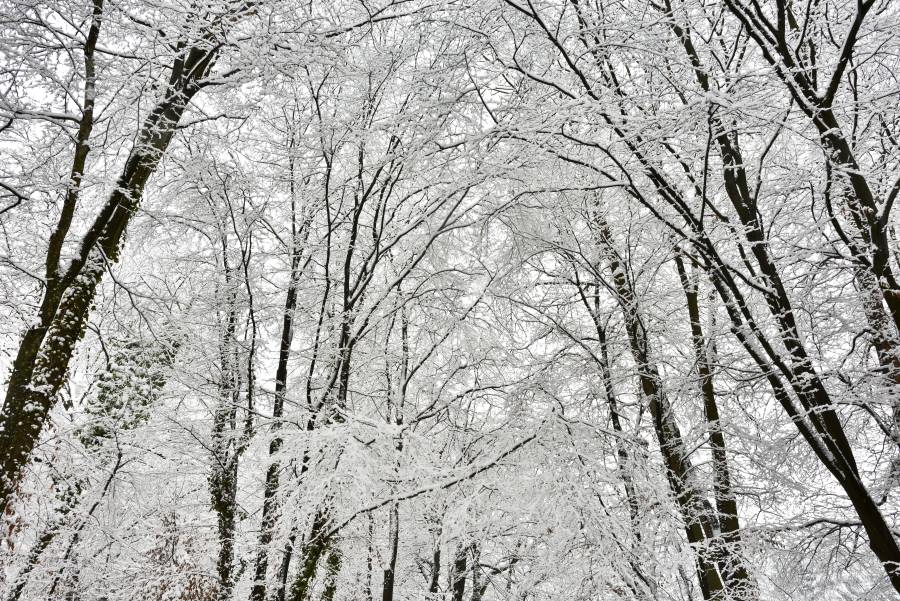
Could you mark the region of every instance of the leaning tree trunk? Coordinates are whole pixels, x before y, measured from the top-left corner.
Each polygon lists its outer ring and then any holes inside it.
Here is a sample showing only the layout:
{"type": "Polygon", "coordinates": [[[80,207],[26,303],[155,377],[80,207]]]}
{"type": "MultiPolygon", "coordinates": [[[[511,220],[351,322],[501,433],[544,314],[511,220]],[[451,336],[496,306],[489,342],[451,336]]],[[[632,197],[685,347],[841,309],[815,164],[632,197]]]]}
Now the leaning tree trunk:
{"type": "Polygon", "coordinates": [[[309,597],[318,569],[320,559],[328,552],[331,542],[327,537],[328,513],[323,509],[319,509],[314,516],[309,535],[301,548],[299,556],[301,563],[291,589],[289,597],[290,601],[308,601],[309,597]]]}
{"type": "Polygon", "coordinates": [[[105,270],[118,260],[124,234],[132,217],[136,212],[147,182],[156,169],[169,145],[188,104],[200,89],[202,80],[215,62],[219,47],[212,39],[207,39],[182,52],[172,65],[170,78],[163,97],[146,118],[114,191],[82,239],[79,253],[65,273],[45,289],[39,324],[29,329],[24,335],[13,363],[5,400],[0,417],[0,446],[4,451],[0,457],[0,507],[5,507],[10,501],[66,378],[75,347],[84,334],[90,309],[105,270]]]}
{"type": "MultiPolygon", "coordinates": [[[[862,481],[853,452],[834,404],[804,346],[790,300],[769,248],[750,188],[737,132],[729,131],[715,114],[710,114],[709,122],[722,162],[722,173],[726,193],[744,228],[745,236],[767,290],[765,299],[778,325],[781,342],[789,356],[789,364],[778,358],[772,359],[777,365],[769,365],[743,341],[761,368],[767,371],[777,368],[789,382],[802,406],[797,407],[772,376],[768,376],[778,398],[819,458],[843,487],[854,507],[869,537],[870,546],[883,565],[895,589],[900,590],[900,547],[878,506],[862,481]]],[[[900,296],[893,293],[898,287],[890,271],[883,229],[875,218],[876,208],[871,193],[830,108],[816,112],[813,119],[825,145],[839,165],[850,168],[850,190],[845,199],[863,206],[849,206],[852,212],[867,216],[859,224],[873,251],[871,264],[876,281],[885,281],[885,287],[877,291],[889,308],[896,324],[900,327],[900,296]]],[[[727,275],[723,265],[718,264],[713,280],[729,307],[729,313],[736,325],[741,324],[742,306],[734,307],[734,299],[725,287],[727,275]]],[[[687,32],[675,29],[694,67],[697,82],[708,92],[711,87],[687,32]]],[[[733,0],[726,0],[726,6],[740,17],[740,11],[733,0]]],[[[757,33],[752,23],[745,22],[752,37],[757,33]]],[[[797,96],[802,107],[810,100],[797,96]]],[[[710,259],[714,253],[706,252],[710,259]]]]}

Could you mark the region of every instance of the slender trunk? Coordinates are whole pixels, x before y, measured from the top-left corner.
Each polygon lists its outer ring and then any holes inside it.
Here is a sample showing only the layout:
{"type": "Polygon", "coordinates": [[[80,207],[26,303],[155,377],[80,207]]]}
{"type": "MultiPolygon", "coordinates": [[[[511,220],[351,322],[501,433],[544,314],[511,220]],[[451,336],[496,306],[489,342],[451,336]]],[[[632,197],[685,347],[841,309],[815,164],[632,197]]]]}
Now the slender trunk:
{"type": "MultiPolygon", "coordinates": [[[[405,311],[401,308],[401,346],[400,381],[396,392],[397,402],[394,402],[395,392],[391,383],[390,369],[386,372],[387,388],[387,421],[398,426],[402,426],[406,392],[409,382],[409,353],[408,322],[405,311]]],[[[390,505],[389,522],[389,556],[388,567],[384,570],[383,581],[382,601],[393,601],[396,569],[399,541],[399,503],[395,502],[390,505]]],[[[398,455],[394,466],[395,477],[399,480],[400,474],[400,461],[403,448],[403,438],[398,435],[394,445],[398,455]]]]}
{"type": "Polygon", "coordinates": [[[608,261],[608,266],[613,276],[613,287],[620,302],[634,360],[637,366],[641,390],[648,403],[671,491],[676,499],[685,527],[687,539],[693,550],[701,589],[706,600],[721,599],[726,589],[716,565],[708,550],[708,541],[712,538],[717,527],[711,508],[694,481],[692,474],[693,470],[682,436],[671,407],[665,394],[657,367],[651,361],[651,353],[637,298],[613,247],[610,230],[598,213],[594,220],[594,235],[608,261]]]}
{"type": "Polygon", "coordinates": [[[704,403],[704,410],[711,449],[715,499],[721,533],[720,549],[717,553],[720,557],[720,568],[730,593],[741,599],[757,598],[758,594],[755,585],[746,568],[740,552],[741,538],[736,498],[732,487],[725,435],[721,426],[711,365],[701,324],[697,284],[688,274],[681,256],[676,255],[675,263],[685,294],[691,328],[692,341],[700,386],[704,403]]]}
{"type": "Polygon", "coordinates": [[[382,595],[382,601],[393,601],[394,596],[395,574],[397,561],[399,538],[399,504],[395,502],[390,506],[389,525],[389,554],[387,567],[384,571],[382,595]]]}
{"type": "MultiPolygon", "coordinates": [[[[39,323],[29,328],[23,336],[10,375],[5,404],[0,415],[0,448],[5,448],[10,464],[5,458],[0,465],[0,510],[4,510],[17,483],[19,473],[31,452],[35,441],[27,441],[27,435],[20,441],[6,434],[7,425],[15,424],[18,431],[29,424],[17,419],[28,408],[19,406],[34,376],[35,363],[48,330],[52,324],[67,284],[61,277],[59,259],[76,210],[90,147],[90,137],[93,129],[96,92],[96,69],[94,57],[102,25],[103,0],[94,0],[91,21],[83,50],[85,76],[82,109],[69,180],[57,224],[48,241],[45,264],[45,286],[38,317],[39,323]]],[[[30,424],[31,428],[43,429],[43,419],[38,419],[39,424],[30,424]]],[[[32,436],[39,436],[40,430],[32,436]]]]}
{"type": "Polygon", "coordinates": [[[618,460],[618,471],[622,479],[628,505],[633,535],[639,542],[641,538],[640,525],[640,507],[631,472],[631,456],[625,444],[625,433],[622,426],[618,402],[613,382],[610,364],[606,327],[601,319],[600,308],[599,283],[595,288],[592,305],[585,291],[579,285],[579,292],[582,301],[591,316],[600,347],[599,365],[604,394],[610,415],[610,420],[616,435],[615,443],[618,460]]]}
{"type": "Polygon", "coordinates": [[[369,511],[367,515],[368,519],[367,553],[366,556],[366,597],[367,601],[373,601],[374,596],[373,594],[372,585],[374,566],[374,519],[369,511]]]}
{"type": "Polygon", "coordinates": [[[38,564],[43,553],[56,537],[65,520],[65,516],[71,512],[71,508],[65,508],[65,510],[54,522],[47,526],[32,546],[29,552],[28,557],[23,568],[13,581],[12,581],[9,592],[6,597],[6,601],[18,601],[21,597],[23,591],[28,582],[30,574],[38,564]]]}
{"type": "MultiPolygon", "coordinates": [[[[66,567],[72,555],[79,549],[81,537],[81,534],[94,515],[95,511],[99,508],[123,463],[123,456],[120,450],[116,455],[116,460],[103,488],[99,497],[95,500],[75,531],[63,555],[60,569],[56,574],[49,589],[48,598],[54,598],[55,589],[63,579],[66,567]]],[[[77,583],[79,575],[79,570],[77,566],[69,576],[68,581],[77,583]]]]}
{"type": "MultiPolygon", "coordinates": [[[[266,578],[268,570],[268,554],[277,518],[277,494],[279,486],[280,463],[275,459],[284,441],[278,435],[283,417],[287,386],[287,379],[293,335],[293,321],[296,308],[301,265],[302,246],[308,232],[308,220],[302,222],[299,233],[297,228],[296,209],[295,171],[293,157],[289,161],[291,208],[291,229],[290,272],[283,313],[278,360],[275,377],[275,395],[273,407],[272,424],[273,437],[269,446],[270,463],[266,473],[258,553],[256,561],[254,582],[250,595],[250,601],[264,601],[266,596],[266,578]]],[[[275,596],[283,599],[285,586],[281,585],[275,596]]],[[[291,152],[295,145],[295,140],[292,134],[288,147],[291,152]]],[[[285,557],[290,562],[290,552],[285,557]]]]}
{"type": "MultiPolygon", "coordinates": [[[[293,319],[297,298],[297,279],[300,259],[299,254],[295,252],[292,258],[292,269],[284,307],[279,357],[276,372],[272,430],[275,435],[269,445],[269,458],[277,456],[281,448],[282,440],[277,434],[283,417],[289,359],[293,335],[293,319]]],[[[259,546],[255,569],[255,577],[250,596],[251,601],[264,601],[266,594],[266,578],[268,570],[268,554],[277,517],[277,494],[279,486],[279,477],[280,463],[273,458],[267,470],[265,483],[259,546]]]]}
{"type": "Polygon", "coordinates": [[[69,516],[77,506],[81,497],[81,482],[77,481],[75,490],[69,490],[61,500],[63,504],[56,518],[49,524],[45,528],[30,549],[24,566],[11,583],[5,601],[18,601],[25,587],[28,583],[31,572],[39,565],[41,557],[45,551],[55,539],[65,525],[69,516]]]}
{"type": "Polygon", "coordinates": [[[439,591],[439,583],[441,563],[441,541],[442,527],[439,523],[435,533],[434,547],[433,545],[430,580],[428,592],[436,595],[439,591]]]}
{"type": "Polygon", "coordinates": [[[276,581],[276,586],[272,596],[273,601],[284,601],[285,597],[287,580],[295,542],[296,540],[296,530],[292,530],[289,536],[282,553],[282,558],[280,563],[276,581]]]}
{"type": "MultiPolygon", "coordinates": [[[[631,530],[635,541],[640,543],[642,537],[641,533],[640,506],[631,471],[632,467],[631,455],[626,445],[626,435],[622,426],[618,402],[612,380],[606,327],[601,318],[599,283],[594,285],[593,306],[589,299],[587,290],[577,281],[580,298],[591,316],[600,347],[600,354],[597,360],[599,364],[601,379],[613,429],[616,435],[615,440],[618,470],[622,480],[629,511],[631,530]]],[[[651,596],[656,586],[645,574],[637,555],[634,552],[628,560],[636,576],[649,590],[651,596]]],[[[643,598],[648,595],[636,593],[643,598]]]]}
{"type": "Polygon", "coordinates": [[[223,228],[220,233],[223,271],[225,281],[226,311],[220,343],[220,379],[218,404],[213,415],[212,442],[213,458],[209,480],[212,510],[216,513],[219,539],[219,553],[217,561],[217,572],[219,579],[218,600],[225,601],[231,600],[235,580],[234,567],[234,547],[237,513],[237,479],[240,459],[252,436],[254,408],[254,367],[257,332],[253,297],[248,266],[251,256],[241,250],[242,277],[237,280],[229,262],[228,241],[223,228]],[[242,352],[237,338],[238,314],[238,286],[244,285],[247,296],[247,329],[251,339],[246,355],[246,364],[242,366],[242,352]],[[241,404],[242,392],[245,392],[246,413],[241,425],[238,420],[238,411],[241,404]]]}
{"type": "Polygon", "coordinates": [[[222,237],[222,256],[227,298],[226,304],[227,310],[220,345],[220,376],[218,404],[213,415],[212,442],[213,457],[209,481],[212,510],[216,513],[219,544],[219,551],[216,566],[219,583],[217,598],[221,601],[230,600],[233,584],[233,567],[237,482],[237,461],[234,437],[241,384],[238,369],[238,353],[236,337],[237,321],[236,292],[228,257],[226,238],[222,237]]]}

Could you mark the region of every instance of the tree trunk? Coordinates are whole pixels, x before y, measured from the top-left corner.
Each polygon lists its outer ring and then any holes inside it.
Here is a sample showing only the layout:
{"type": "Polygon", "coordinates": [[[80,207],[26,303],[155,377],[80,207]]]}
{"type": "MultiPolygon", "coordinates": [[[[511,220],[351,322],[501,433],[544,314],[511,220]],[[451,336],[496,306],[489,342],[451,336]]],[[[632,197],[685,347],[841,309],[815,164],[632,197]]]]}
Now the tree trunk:
{"type": "MultiPolygon", "coordinates": [[[[582,301],[591,317],[600,347],[599,365],[604,394],[610,415],[610,421],[617,436],[615,442],[618,461],[618,471],[622,479],[630,514],[632,530],[636,540],[640,541],[641,537],[640,528],[640,508],[630,469],[631,463],[630,453],[625,444],[625,435],[621,422],[619,407],[614,387],[610,365],[606,328],[601,319],[599,303],[599,294],[595,292],[593,307],[586,292],[579,284],[579,293],[582,301]]],[[[599,283],[595,288],[599,292],[599,283]]]]}
{"type": "Polygon", "coordinates": [[[286,588],[290,565],[293,553],[294,546],[296,539],[296,530],[293,530],[290,534],[283,550],[282,558],[279,567],[276,583],[276,587],[272,597],[273,601],[285,601],[286,588]]]}
{"type": "Polygon", "coordinates": [[[480,566],[480,558],[481,548],[478,543],[473,543],[471,548],[472,552],[472,592],[470,597],[470,601],[481,601],[486,584],[482,584],[480,577],[481,573],[480,566]]]}
{"type": "Polygon", "coordinates": [[[708,553],[708,542],[714,535],[716,527],[712,510],[693,480],[693,469],[671,407],[665,395],[657,368],[650,360],[651,353],[637,298],[613,247],[610,231],[602,217],[598,213],[593,220],[594,236],[607,260],[613,279],[613,286],[621,306],[633,357],[637,367],[641,390],[648,403],[671,491],[676,499],[685,527],[687,539],[692,548],[697,566],[698,577],[704,597],[708,601],[721,598],[726,589],[715,563],[708,553]]]}
{"type": "Polygon", "coordinates": [[[330,546],[326,562],[326,576],[322,598],[322,601],[334,601],[337,589],[339,575],[342,563],[342,556],[339,549],[330,546]]]}
{"type": "Polygon", "coordinates": [[[467,560],[468,550],[468,546],[460,542],[457,547],[455,554],[450,576],[451,597],[452,601],[463,601],[465,593],[468,564],[467,560]]]}
{"type": "Polygon", "coordinates": [[[324,509],[319,509],[314,516],[310,534],[302,546],[300,556],[302,562],[291,589],[289,601],[308,601],[312,586],[316,576],[319,561],[329,548],[329,541],[325,538],[328,520],[327,513],[324,509]]]}
{"type": "Polygon", "coordinates": [[[170,79],[164,96],[146,118],[114,191],[82,240],[79,254],[59,281],[45,290],[39,325],[28,330],[24,335],[12,367],[4,405],[0,414],[0,448],[5,449],[0,459],[0,507],[6,507],[10,501],[67,375],[69,364],[77,343],[84,336],[89,312],[104,272],[108,266],[118,260],[124,233],[139,204],[145,187],[169,145],[187,105],[200,88],[200,82],[217,58],[218,46],[204,44],[187,50],[173,63],[170,79]]]}
{"type": "Polygon", "coordinates": [[[393,601],[394,595],[395,577],[398,551],[399,537],[399,504],[395,502],[390,506],[389,525],[389,551],[388,566],[384,571],[382,597],[382,601],[393,601]]]}
{"type": "MultiPolygon", "coordinates": [[[[292,237],[290,255],[290,272],[283,313],[278,360],[275,377],[275,395],[273,407],[272,424],[273,437],[269,446],[270,463],[266,473],[258,554],[256,562],[254,583],[250,595],[250,601],[264,601],[266,596],[266,580],[268,569],[268,555],[277,517],[277,498],[280,464],[275,458],[282,447],[282,439],[278,435],[283,417],[287,386],[287,376],[294,330],[293,325],[301,267],[302,248],[308,234],[309,216],[301,224],[298,232],[296,216],[296,200],[294,160],[292,154],[289,160],[291,211],[291,229],[292,237]]],[[[288,146],[289,151],[293,151],[296,141],[292,133],[288,146]]],[[[284,593],[283,583],[274,597],[283,599],[284,593]]],[[[290,562],[290,552],[286,552],[286,560],[290,562]]]]}
{"type": "Polygon", "coordinates": [[[432,558],[430,579],[428,591],[435,596],[439,591],[439,582],[441,563],[441,540],[442,528],[440,524],[438,524],[435,534],[435,539],[432,554],[432,558]]]}
{"type": "Polygon", "coordinates": [[[745,566],[740,550],[741,538],[736,499],[732,488],[725,436],[721,426],[711,366],[700,318],[697,284],[688,274],[681,256],[676,254],[675,262],[685,295],[691,328],[691,333],[699,381],[704,403],[704,410],[712,455],[715,499],[722,539],[716,543],[720,568],[730,593],[740,599],[758,598],[757,589],[745,566]]]}

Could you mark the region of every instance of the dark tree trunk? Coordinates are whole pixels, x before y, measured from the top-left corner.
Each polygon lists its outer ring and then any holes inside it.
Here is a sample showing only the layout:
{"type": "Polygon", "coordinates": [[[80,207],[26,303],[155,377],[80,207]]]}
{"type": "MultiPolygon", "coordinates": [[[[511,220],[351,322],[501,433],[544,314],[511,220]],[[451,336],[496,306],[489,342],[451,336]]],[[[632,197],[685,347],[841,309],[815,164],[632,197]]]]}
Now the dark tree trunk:
{"type": "Polygon", "coordinates": [[[337,589],[339,576],[342,563],[342,556],[339,549],[335,548],[334,546],[330,546],[326,561],[326,575],[322,597],[322,601],[334,601],[337,589]]]}
{"type": "Polygon", "coordinates": [[[465,595],[466,581],[468,566],[467,555],[468,557],[468,546],[460,543],[456,550],[450,576],[451,580],[450,584],[452,601],[463,601],[465,595]]]}
{"type": "MultiPolygon", "coordinates": [[[[704,229],[704,223],[690,210],[691,202],[643,150],[646,141],[640,133],[628,129],[628,115],[624,109],[614,116],[601,110],[598,114],[636,159],[658,197],[684,220],[692,243],[703,260],[732,320],[732,331],[772,386],[774,395],[817,456],[845,489],[870,539],[870,544],[896,589],[900,592],[900,548],[881,512],[860,479],[852,451],[831,400],[802,343],[793,311],[758,221],[754,195],[750,193],[737,134],[726,130],[715,113],[709,113],[710,125],[721,156],[725,190],[743,226],[743,234],[761,274],[755,273],[743,248],[741,254],[752,275],[763,283],[766,303],[779,328],[778,341],[790,356],[786,362],[772,341],[757,324],[735,278],[704,229]]],[[[768,44],[770,32],[739,0],[725,0],[726,7],[744,26],[805,112],[813,119],[826,148],[835,156],[830,159],[848,172],[856,200],[862,204],[870,224],[878,228],[871,237],[873,274],[884,273],[885,277],[881,293],[900,329],[900,295],[889,269],[885,224],[877,206],[870,204],[871,194],[830,107],[830,98],[820,96],[814,86],[810,86],[803,71],[791,66],[790,42],[782,38],[774,47],[768,44]]],[[[709,92],[708,75],[692,46],[691,38],[672,18],[669,22],[686,52],[701,88],[709,92]]],[[[602,82],[626,101],[628,96],[620,88],[608,57],[586,46],[601,73],[602,82]]],[[[625,189],[630,196],[656,214],[658,210],[637,185],[629,184],[625,189]]],[[[576,74],[584,75],[559,43],[556,47],[566,56],[568,65],[576,74]]],[[[590,39],[589,27],[579,10],[583,41],[590,39]]],[[[584,84],[585,92],[596,101],[601,99],[592,86],[584,84]]],[[[671,18],[673,12],[669,1],[661,7],[671,18]]],[[[695,185],[698,197],[704,198],[703,190],[695,185]]],[[[837,63],[842,70],[850,57],[837,63]]],[[[852,43],[843,49],[852,53],[852,43]]],[[[547,36],[558,43],[548,29],[547,36]]],[[[865,11],[874,5],[866,2],[865,11]]]]}
{"type": "Polygon", "coordinates": [[[118,260],[124,233],[139,204],[147,182],[156,169],[169,145],[187,105],[200,88],[200,82],[216,60],[219,47],[207,41],[185,51],[175,60],[164,96],[145,119],[136,143],[108,201],[82,239],[80,251],[66,272],[44,291],[39,325],[28,330],[24,335],[12,367],[4,405],[0,414],[0,448],[5,449],[0,458],[0,507],[6,507],[12,497],[27,463],[67,376],[69,364],[77,344],[84,334],[90,309],[105,269],[118,260]]]}
{"type": "Polygon", "coordinates": [[[480,558],[481,550],[481,546],[477,543],[473,543],[471,548],[472,554],[472,590],[470,598],[470,601],[481,601],[486,585],[481,582],[480,558]]]}
{"type": "Polygon", "coordinates": [[[397,560],[399,540],[399,503],[393,503],[390,508],[389,525],[389,552],[388,565],[384,572],[383,578],[382,601],[393,601],[394,595],[395,575],[397,560]]]}
{"type": "Polygon", "coordinates": [[[273,601],[285,601],[286,588],[290,565],[292,558],[294,546],[296,539],[296,531],[292,531],[290,534],[283,550],[276,581],[276,586],[272,596],[273,601]]]}
{"type": "MultiPolygon", "coordinates": [[[[833,403],[803,346],[790,301],[769,250],[748,184],[744,161],[736,132],[729,132],[716,115],[710,113],[710,123],[723,163],[722,171],[726,192],[744,228],[746,238],[769,291],[765,296],[771,312],[779,324],[781,341],[790,356],[790,364],[768,365],[757,356],[757,362],[766,371],[775,366],[789,381],[803,408],[796,408],[784,390],[776,391],[776,395],[817,455],[846,491],[870,539],[870,546],[883,565],[896,590],[900,591],[900,546],[860,477],[853,452],[833,403]]],[[[794,80],[788,87],[818,130],[827,153],[826,168],[833,161],[848,175],[850,192],[844,197],[866,247],[872,249],[870,258],[863,262],[871,269],[874,282],[885,282],[876,290],[890,310],[896,330],[900,330],[900,293],[890,267],[885,224],[878,218],[879,210],[872,193],[832,110],[804,81],[805,75],[797,70],[789,72],[781,71],[780,75],[785,81],[794,80]]],[[[698,82],[705,91],[710,91],[709,83],[687,31],[674,27],[693,65],[698,82]]],[[[726,0],[726,5],[746,26],[749,34],[762,44],[760,31],[734,0],[726,0]]],[[[849,239],[844,237],[855,258],[870,256],[849,239]]],[[[714,283],[722,284],[726,274],[722,265],[717,265],[714,283]]],[[[729,307],[732,318],[742,323],[735,307],[729,307]]],[[[780,70],[785,66],[770,54],[770,61],[780,70]]],[[[770,375],[769,380],[777,388],[781,386],[770,375]]],[[[719,289],[727,301],[727,290],[719,289]]]]}
{"type": "MultiPolygon", "coordinates": [[[[299,231],[297,227],[295,199],[296,193],[293,157],[290,162],[291,223],[292,237],[290,255],[290,271],[283,312],[278,361],[275,377],[275,395],[273,407],[272,424],[273,437],[269,446],[270,463],[266,473],[258,554],[256,562],[254,583],[250,595],[250,601],[264,601],[266,596],[266,580],[268,569],[268,554],[277,518],[277,496],[279,485],[280,464],[275,458],[282,447],[282,439],[278,434],[283,416],[287,387],[287,377],[294,331],[293,326],[294,314],[296,309],[298,287],[301,270],[301,256],[305,239],[308,234],[309,216],[301,223],[299,231]]],[[[279,601],[284,598],[284,585],[281,584],[274,597],[279,601]]],[[[296,142],[292,134],[289,144],[289,151],[294,148],[296,142]]],[[[286,552],[284,560],[290,561],[290,552],[286,552]]],[[[286,571],[287,566],[283,566],[279,574],[286,571]]],[[[286,581],[280,578],[280,583],[286,581]]]]}
{"type": "Polygon", "coordinates": [[[328,552],[330,541],[326,539],[328,519],[326,510],[320,509],[315,514],[309,535],[301,548],[300,557],[301,563],[290,592],[290,601],[308,601],[312,586],[315,580],[320,559],[328,552]]]}
{"type": "Polygon", "coordinates": [[[636,295],[614,248],[608,226],[598,212],[593,219],[593,232],[612,273],[613,286],[621,306],[633,357],[636,364],[642,393],[648,403],[671,491],[677,502],[685,527],[687,539],[692,548],[697,566],[698,577],[704,597],[708,601],[720,598],[727,591],[714,561],[710,556],[707,543],[714,535],[716,526],[712,509],[694,482],[693,469],[682,436],[671,407],[665,394],[657,367],[652,363],[649,344],[636,295]]]}
{"type": "Polygon", "coordinates": [[[441,563],[441,542],[442,528],[440,524],[438,524],[435,534],[435,539],[432,554],[431,572],[428,590],[430,594],[437,594],[439,591],[439,583],[441,563]]]}
{"type": "Polygon", "coordinates": [[[713,552],[718,556],[720,568],[730,593],[740,599],[749,599],[758,597],[757,589],[745,566],[740,549],[741,537],[736,498],[732,487],[725,435],[721,426],[711,366],[706,342],[701,325],[697,285],[688,274],[681,256],[676,255],[675,263],[685,293],[699,382],[704,403],[704,409],[712,454],[715,499],[721,533],[721,538],[713,552]]]}

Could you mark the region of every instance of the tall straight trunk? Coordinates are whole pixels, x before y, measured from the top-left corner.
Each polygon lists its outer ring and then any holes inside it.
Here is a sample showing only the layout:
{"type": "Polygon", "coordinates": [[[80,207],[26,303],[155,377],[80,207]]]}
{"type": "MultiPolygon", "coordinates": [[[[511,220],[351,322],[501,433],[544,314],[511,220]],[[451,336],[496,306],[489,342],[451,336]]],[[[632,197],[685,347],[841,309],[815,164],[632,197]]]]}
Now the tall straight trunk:
{"type": "Polygon", "coordinates": [[[435,538],[432,553],[431,571],[428,590],[432,594],[437,594],[439,591],[439,582],[441,567],[441,543],[442,527],[439,523],[435,533],[435,538]]]}
{"type": "Polygon", "coordinates": [[[741,534],[736,499],[731,482],[731,474],[727,456],[726,440],[721,425],[711,365],[700,318],[697,282],[688,274],[681,256],[676,254],[675,263],[686,298],[697,372],[704,404],[704,410],[712,455],[715,501],[721,533],[721,542],[719,546],[724,545],[724,549],[717,552],[721,557],[720,568],[730,593],[740,599],[756,598],[758,594],[755,583],[749,574],[741,554],[741,534]]]}
{"type": "MultiPolygon", "coordinates": [[[[216,515],[219,544],[219,551],[216,564],[216,569],[219,581],[218,597],[219,601],[229,601],[233,587],[234,543],[236,524],[237,469],[238,465],[237,458],[232,456],[236,449],[229,449],[226,437],[231,436],[231,428],[224,428],[218,433],[219,439],[214,442],[216,455],[210,479],[211,506],[216,515]]],[[[214,420],[214,429],[218,429],[228,418],[227,413],[233,411],[232,407],[220,407],[214,420]]],[[[232,399],[222,399],[222,404],[231,404],[232,399]]]]}
{"type": "Polygon", "coordinates": [[[708,541],[713,538],[717,525],[711,508],[694,481],[693,470],[682,436],[671,407],[665,394],[657,367],[651,360],[651,352],[636,295],[614,248],[609,227],[598,213],[592,223],[593,233],[612,273],[613,285],[621,307],[633,357],[636,364],[642,393],[648,403],[670,488],[678,506],[683,520],[687,539],[693,551],[697,567],[698,578],[704,598],[708,601],[722,598],[727,589],[720,575],[715,561],[709,552],[708,541]]]}
{"type": "Polygon", "coordinates": [[[471,548],[472,552],[472,590],[470,598],[470,601],[481,601],[486,585],[481,582],[480,558],[481,550],[481,545],[477,543],[473,543],[471,548]]]}
{"type": "Polygon", "coordinates": [[[593,305],[586,291],[579,284],[579,294],[583,303],[591,317],[600,347],[599,364],[600,374],[611,423],[616,434],[615,444],[618,461],[618,471],[622,479],[630,514],[632,530],[636,540],[641,540],[640,525],[640,508],[630,468],[631,464],[630,452],[625,444],[625,433],[622,425],[618,402],[613,382],[610,364],[606,327],[601,319],[600,306],[599,284],[596,284],[593,296],[593,305]]]}
{"type": "MultiPolygon", "coordinates": [[[[277,499],[280,464],[276,457],[282,446],[282,439],[278,434],[283,416],[287,385],[287,378],[293,334],[293,321],[296,308],[300,269],[301,249],[296,228],[295,211],[292,206],[292,233],[291,268],[283,313],[278,362],[275,377],[275,397],[273,406],[272,425],[273,437],[269,446],[269,456],[271,460],[266,473],[258,553],[255,568],[255,576],[250,596],[250,601],[264,601],[266,596],[266,581],[268,569],[268,556],[277,517],[277,499]]],[[[284,596],[284,586],[280,585],[276,594],[276,598],[284,596]]],[[[290,552],[286,551],[284,559],[290,562],[290,552]]],[[[286,572],[287,566],[281,571],[286,572]]]]}
{"type": "Polygon", "coordinates": [[[450,579],[451,597],[452,601],[463,601],[465,595],[466,581],[468,566],[467,558],[469,549],[468,546],[460,542],[457,547],[450,573],[450,579]]]}
{"type": "Polygon", "coordinates": [[[107,202],[82,239],[79,253],[63,276],[56,276],[45,290],[40,313],[40,322],[25,333],[14,360],[4,403],[0,416],[0,446],[4,451],[0,456],[0,508],[6,507],[12,497],[66,377],[76,345],[84,334],[90,309],[107,266],[118,260],[124,234],[132,217],[136,212],[147,182],[156,169],[169,145],[188,104],[200,89],[201,82],[215,62],[219,47],[211,38],[185,49],[173,63],[170,78],[163,96],[143,122],[137,141],[107,202]]]}
{"type": "Polygon", "coordinates": [[[389,526],[389,552],[388,563],[383,575],[382,601],[393,601],[394,595],[395,578],[399,540],[399,503],[395,502],[390,505],[389,526]]]}
{"type": "MultiPolygon", "coordinates": [[[[403,412],[405,405],[405,397],[410,378],[409,353],[408,321],[405,310],[401,309],[401,345],[400,380],[395,394],[389,367],[386,371],[387,389],[387,421],[397,426],[403,426],[403,412]]],[[[389,516],[389,556],[388,565],[383,574],[383,580],[382,601],[393,601],[399,540],[399,502],[395,502],[390,505],[389,516]]],[[[400,479],[400,461],[403,448],[403,440],[401,436],[397,436],[395,443],[397,457],[394,467],[395,478],[400,479]]]]}
{"type": "MultiPolygon", "coordinates": [[[[327,528],[330,518],[328,506],[324,503],[315,510],[309,537],[299,550],[298,557],[300,564],[298,573],[291,588],[290,601],[307,601],[318,570],[320,559],[328,553],[338,553],[332,548],[333,540],[329,539],[327,528]]],[[[350,349],[342,348],[337,365],[334,370],[335,382],[338,386],[337,397],[332,400],[339,408],[344,406],[349,385],[349,373],[350,349]]],[[[324,410],[329,408],[324,400],[307,422],[307,430],[311,432],[316,428],[316,420],[324,410]]],[[[324,418],[329,422],[342,420],[335,407],[333,413],[324,418]]],[[[310,457],[304,456],[301,468],[301,477],[308,469],[310,457]]],[[[336,561],[340,562],[340,556],[336,555],[336,561]]],[[[331,554],[326,559],[331,560],[331,554]]]]}
{"type": "Polygon", "coordinates": [[[236,483],[237,477],[236,468],[237,462],[229,462],[225,472],[217,476],[222,480],[213,492],[213,507],[216,514],[219,543],[219,551],[216,564],[216,570],[219,582],[217,597],[218,601],[227,601],[231,600],[234,583],[234,543],[236,527],[236,483]]]}
{"type": "MultiPolygon", "coordinates": [[[[220,376],[218,404],[213,415],[212,442],[213,457],[209,479],[211,506],[216,515],[219,543],[217,566],[219,585],[217,596],[220,601],[231,600],[234,584],[234,544],[237,514],[237,482],[240,457],[250,438],[252,423],[252,377],[254,354],[252,345],[247,366],[247,418],[243,423],[243,433],[239,430],[238,413],[244,382],[241,365],[239,344],[236,336],[238,323],[237,282],[229,261],[227,237],[222,234],[222,263],[225,281],[226,311],[220,343],[220,376]]],[[[242,257],[245,277],[248,257],[242,257]]],[[[253,322],[253,307],[251,299],[249,321],[253,322]]]]}
{"type": "Polygon", "coordinates": [[[374,564],[374,519],[369,511],[367,515],[368,530],[367,535],[366,572],[366,580],[365,584],[366,590],[366,601],[373,601],[374,598],[372,584],[373,580],[374,564]]]}
{"type": "MultiPolygon", "coordinates": [[[[320,560],[326,556],[326,563],[336,561],[339,569],[341,559],[338,550],[332,548],[334,541],[328,537],[328,524],[331,518],[326,501],[315,510],[309,536],[298,552],[299,571],[291,588],[290,601],[308,601],[310,592],[317,574],[320,560]]],[[[334,372],[338,388],[337,398],[332,401],[339,407],[344,406],[348,389],[350,349],[342,349],[339,360],[334,372]]],[[[325,400],[307,422],[307,430],[311,432],[316,429],[316,421],[322,411],[328,408],[325,400]]],[[[310,457],[305,454],[301,468],[301,478],[308,469],[310,457]]],[[[330,422],[342,419],[336,412],[324,419],[330,422]]]]}
{"type": "Polygon", "coordinates": [[[284,601],[286,592],[287,581],[295,543],[297,534],[296,530],[292,530],[284,547],[276,579],[276,585],[272,597],[273,601],[284,601]]]}

